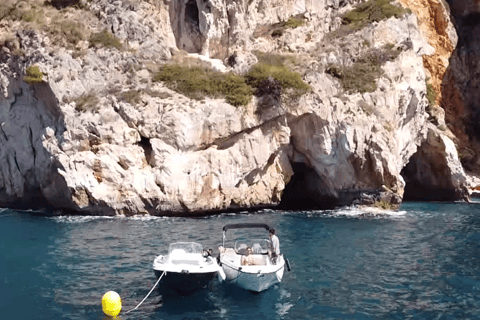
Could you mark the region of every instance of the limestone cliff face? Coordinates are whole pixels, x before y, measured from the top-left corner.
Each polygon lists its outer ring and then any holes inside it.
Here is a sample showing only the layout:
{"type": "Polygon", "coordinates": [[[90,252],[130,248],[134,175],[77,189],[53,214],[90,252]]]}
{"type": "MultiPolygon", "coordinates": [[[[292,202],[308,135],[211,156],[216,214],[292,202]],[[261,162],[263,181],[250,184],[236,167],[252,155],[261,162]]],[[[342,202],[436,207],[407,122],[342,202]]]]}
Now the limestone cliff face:
{"type": "MultiPolygon", "coordinates": [[[[465,187],[464,174],[451,140],[434,126],[428,125],[425,56],[437,55],[436,46],[428,43],[413,13],[373,23],[353,33],[331,37],[341,24],[340,15],[352,9],[350,2],[301,0],[203,1],[198,0],[136,1],[91,0],[80,13],[93,31],[109,30],[123,42],[123,49],[96,47],[84,39],[71,47],[62,46],[43,30],[21,31],[17,22],[4,22],[6,33],[0,59],[0,205],[28,207],[53,207],[60,210],[90,214],[180,214],[279,205],[286,208],[302,206],[324,208],[355,203],[371,204],[380,200],[396,204],[401,202],[407,184],[425,181],[461,199],[465,187]],[[220,99],[191,100],[152,80],[151,71],[171,59],[199,59],[220,70],[246,71],[257,60],[252,50],[281,53],[296,57],[295,67],[313,90],[295,100],[256,96],[248,106],[235,107],[220,99]],[[339,80],[326,71],[333,65],[350,66],[369,53],[382,53],[385,47],[394,49],[397,55],[384,61],[374,91],[361,93],[346,91],[339,80]],[[44,74],[44,84],[27,84],[23,79],[27,67],[37,65],[44,74]],[[306,22],[297,28],[283,29],[279,36],[272,36],[271,30],[299,13],[306,22]],[[125,97],[126,92],[137,92],[135,102],[125,97]],[[443,170],[436,170],[431,163],[437,163],[443,170]],[[179,53],[178,49],[186,51],[191,57],[179,53]]],[[[69,15],[79,15],[77,9],[68,8],[69,15]]],[[[433,79],[437,73],[427,69],[433,79]]]]}
{"type": "Polygon", "coordinates": [[[458,148],[464,165],[473,175],[477,174],[480,167],[478,160],[479,141],[480,133],[478,124],[480,107],[479,79],[480,71],[479,57],[480,53],[480,27],[479,23],[480,7],[477,1],[457,1],[451,2],[451,12],[455,22],[455,27],[458,34],[458,44],[450,60],[450,65],[443,80],[442,89],[444,98],[441,105],[445,110],[445,116],[448,126],[456,134],[458,148]]]}
{"type": "MultiPolygon", "coordinates": [[[[434,0],[422,1],[401,0],[402,4],[409,7],[416,15],[421,32],[428,40],[433,49],[430,55],[423,55],[423,63],[428,75],[428,82],[435,93],[435,101],[429,108],[428,112],[431,120],[428,131],[428,139],[423,142],[418,152],[414,155],[403,173],[407,180],[408,188],[405,195],[406,199],[445,200],[469,199],[468,184],[468,177],[463,168],[458,155],[457,148],[452,148],[453,140],[457,146],[462,133],[451,126],[451,113],[445,106],[446,101],[452,100],[451,91],[455,86],[454,82],[445,83],[449,76],[446,69],[451,68],[451,58],[458,41],[458,37],[450,16],[450,8],[443,2],[434,0]],[[449,123],[448,128],[445,121],[449,123]]],[[[461,107],[457,100],[457,109],[461,107]]]]}

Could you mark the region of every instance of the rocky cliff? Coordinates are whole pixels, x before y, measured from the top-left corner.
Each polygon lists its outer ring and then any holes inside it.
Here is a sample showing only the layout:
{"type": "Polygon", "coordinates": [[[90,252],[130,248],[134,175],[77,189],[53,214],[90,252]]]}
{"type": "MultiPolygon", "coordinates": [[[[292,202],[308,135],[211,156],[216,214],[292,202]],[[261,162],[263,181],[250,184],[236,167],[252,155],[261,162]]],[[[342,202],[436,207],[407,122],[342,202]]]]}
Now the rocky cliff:
{"type": "Polygon", "coordinates": [[[468,199],[467,178],[457,154],[455,130],[450,128],[452,121],[447,110],[447,127],[439,104],[449,95],[440,84],[448,67],[448,56],[455,46],[456,34],[443,5],[434,1],[392,3],[382,0],[359,4],[354,1],[268,0],[166,0],[12,1],[0,6],[0,205],[25,208],[51,208],[65,212],[88,214],[185,214],[273,206],[284,208],[329,208],[341,205],[361,204],[387,206],[400,204],[404,195],[427,191],[429,200],[468,199]],[[309,89],[299,95],[281,85],[285,79],[270,77],[254,90],[254,97],[247,103],[235,106],[216,94],[200,99],[189,98],[175,87],[154,78],[163,66],[171,63],[197,66],[243,77],[256,66],[263,64],[269,70],[290,70],[303,79],[309,89]],[[437,98],[429,102],[427,82],[433,83],[437,98]],[[422,26],[429,19],[435,21],[433,28],[426,31],[422,26]],[[433,13],[434,17],[421,18],[424,11],[433,13]]]}
{"type": "MultiPolygon", "coordinates": [[[[480,52],[480,3],[476,1],[456,1],[455,3],[451,2],[451,12],[458,37],[458,44],[450,58],[450,64],[442,83],[442,93],[444,97],[440,104],[445,111],[445,118],[448,126],[457,138],[457,144],[463,166],[473,175],[478,174],[480,168],[478,160],[480,131],[479,126],[480,97],[479,88],[480,84],[479,80],[480,68],[479,60],[480,52]]],[[[478,180],[475,179],[474,187],[478,185],[478,180]]]]}

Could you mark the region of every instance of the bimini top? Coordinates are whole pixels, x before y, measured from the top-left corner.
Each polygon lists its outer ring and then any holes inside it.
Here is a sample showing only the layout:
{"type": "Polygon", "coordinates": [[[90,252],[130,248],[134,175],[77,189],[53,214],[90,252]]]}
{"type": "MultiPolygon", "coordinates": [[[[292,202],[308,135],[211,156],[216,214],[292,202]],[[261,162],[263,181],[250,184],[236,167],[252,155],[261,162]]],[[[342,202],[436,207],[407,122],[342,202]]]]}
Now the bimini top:
{"type": "Polygon", "coordinates": [[[263,228],[267,230],[267,231],[271,229],[270,228],[267,224],[259,223],[241,223],[239,224],[230,224],[226,225],[223,227],[223,231],[226,231],[230,229],[249,228],[263,228]]]}

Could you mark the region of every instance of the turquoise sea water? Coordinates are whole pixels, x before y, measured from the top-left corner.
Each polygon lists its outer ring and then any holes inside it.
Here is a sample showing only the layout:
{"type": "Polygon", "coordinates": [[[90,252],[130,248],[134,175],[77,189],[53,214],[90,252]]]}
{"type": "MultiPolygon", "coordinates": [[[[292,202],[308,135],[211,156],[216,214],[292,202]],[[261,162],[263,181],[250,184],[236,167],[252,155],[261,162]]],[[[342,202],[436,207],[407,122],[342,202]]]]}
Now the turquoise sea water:
{"type": "Polygon", "coordinates": [[[357,210],[312,211],[302,212],[263,211],[246,214],[225,214],[204,218],[167,218],[47,217],[7,210],[0,210],[0,319],[105,319],[101,307],[101,297],[106,291],[115,290],[122,298],[124,307],[119,319],[402,319],[480,319],[480,204],[406,203],[399,212],[376,217],[366,216],[357,210]],[[142,300],[156,281],[152,268],[154,256],[165,253],[169,243],[179,241],[197,241],[216,252],[222,242],[222,225],[242,222],[265,222],[276,228],[280,239],[281,250],[290,261],[292,272],[286,272],[281,283],[260,294],[253,294],[230,286],[212,282],[210,287],[191,296],[161,296],[157,290],[135,311],[125,314],[142,300]]]}

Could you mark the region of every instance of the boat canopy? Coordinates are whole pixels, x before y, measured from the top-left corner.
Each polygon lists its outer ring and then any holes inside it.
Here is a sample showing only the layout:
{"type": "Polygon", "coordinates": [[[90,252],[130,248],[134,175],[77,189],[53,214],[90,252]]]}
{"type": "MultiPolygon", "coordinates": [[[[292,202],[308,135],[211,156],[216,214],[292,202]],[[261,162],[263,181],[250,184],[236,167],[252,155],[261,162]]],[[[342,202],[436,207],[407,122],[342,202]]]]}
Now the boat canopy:
{"type": "Polygon", "coordinates": [[[267,224],[259,223],[242,223],[238,224],[230,224],[226,225],[223,227],[223,231],[226,231],[230,229],[249,228],[265,228],[267,231],[271,229],[270,228],[267,224]]]}

